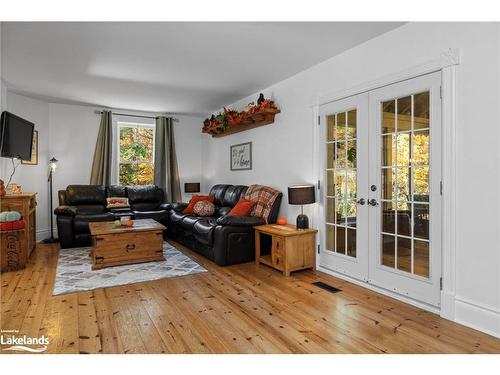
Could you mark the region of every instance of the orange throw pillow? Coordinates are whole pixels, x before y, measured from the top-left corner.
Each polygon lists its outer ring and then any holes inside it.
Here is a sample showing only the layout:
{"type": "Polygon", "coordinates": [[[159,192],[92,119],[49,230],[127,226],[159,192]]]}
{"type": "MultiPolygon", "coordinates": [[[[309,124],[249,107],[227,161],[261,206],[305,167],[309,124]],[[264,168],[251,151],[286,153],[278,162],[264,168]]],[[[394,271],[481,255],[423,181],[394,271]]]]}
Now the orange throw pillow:
{"type": "Polygon", "coordinates": [[[249,216],[252,209],[256,202],[248,200],[241,198],[228,214],[228,216],[249,216]]]}
{"type": "Polygon", "coordinates": [[[193,195],[187,206],[182,212],[185,214],[193,214],[194,212],[194,208],[195,204],[201,201],[208,201],[212,203],[214,202],[215,196],[216,195],[194,195],[193,193],[193,195]]]}

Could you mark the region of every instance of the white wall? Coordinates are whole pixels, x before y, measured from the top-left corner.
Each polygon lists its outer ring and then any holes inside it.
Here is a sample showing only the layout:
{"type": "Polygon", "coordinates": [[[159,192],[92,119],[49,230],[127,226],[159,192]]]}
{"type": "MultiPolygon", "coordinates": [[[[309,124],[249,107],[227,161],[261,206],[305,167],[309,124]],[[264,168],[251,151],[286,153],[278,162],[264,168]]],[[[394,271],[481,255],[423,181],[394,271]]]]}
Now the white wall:
{"type": "MultiPolygon", "coordinates": [[[[289,185],[304,182],[314,183],[313,144],[313,114],[311,105],[313,97],[346,89],[393,74],[437,58],[449,48],[461,48],[464,62],[458,67],[457,86],[457,183],[456,294],[455,319],[464,323],[500,336],[500,282],[499,199],[500,183],[499,162],[500,158],[499,109],[500,95],[499,91],[500,33],[498,24],[488,23],[411,23],[374,39],[286,80],[262,90],[266,97],[271,97],[281,109],[274,124],[223,138],[203,137],[203,171],[207,187],[219,182],[238,184],[260,183],[276,187],[284,192],[289,185]],[[230,145],[249,141],[253,142],[253,171],[230,172],[228,159],[230,145]]],[[[299,209],[287,204],[285,194],[281,212],[293,221],[299,209]]],[[[229,106],[237,110],[258,97],[256,93],[229,106]]]]}
{"type": "MultiPolygon", "coordinates": [[[[49,147],[49,136],[50,132],[49,123],[49,108],[47,103],[34,99],[7,92],[6,109],[11,112],[35,124],[35,130],[38,130],[38,165],[24,165],[20,164],[11,182],[21,185],[23,192],[37,192],[37,239],[42,239],[48,237],[50,232],[49,228],[48,197],[49,197],[47,180],[48,174],[48,170],[47,165],[50,158],[49,147]]],[[[3,173],[2,178],[6,183],[12,170],[12,164],[8,160],[6,169],[3,173]]],[[[15,160],[16,165],[20,162],[15,160]]]]}
{"type": "MultiPolygon", "coordinates": [[[[39,162],[37,166],[20,165],[12,181],[20,184],[23,190],[37,192],[38,205],[37,210],[37,240],[48,237],[50,230],[50,220],[48,210],[48,185],[47,180],[48,162],[51,157],[56,157],[59,161],[58,168],[54,177],[53,197],[55,208],[58,204],[57,191],[65,188],[70,184],[88,184],[90,180],[90,174],[94,150],[101,116],[95,114],[96,107],[50,103],[20,95],[7,91],[6,109],[26,119],[35,123],[35,129],[39,131],[39,162]]],[[[200,126],[202,119],[189,116],[176,116],[180,121],[175,123],[175,133],[179,170],[181,178],[181,182],[200,181],[202,177],[201,168],[201,139],[200,126]]],[[[7,166],[2,171],[2,177],[6,182],[12,169],[5,159],[2,164],[7,166]]]]}

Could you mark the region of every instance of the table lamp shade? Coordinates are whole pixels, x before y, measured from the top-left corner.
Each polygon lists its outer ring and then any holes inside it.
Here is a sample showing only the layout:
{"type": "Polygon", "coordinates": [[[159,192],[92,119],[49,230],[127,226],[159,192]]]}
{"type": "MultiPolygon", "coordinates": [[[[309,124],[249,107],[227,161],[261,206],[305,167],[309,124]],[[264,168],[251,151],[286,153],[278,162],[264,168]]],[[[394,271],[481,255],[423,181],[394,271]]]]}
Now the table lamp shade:
{"type": "Polygon", "coordinates": [[[295,186],[288,187],[288,200],[289,204],[295,205],[299,205],[310,204],[315,203],[315,187],[312,185],[299,185],[295,186]]]}
{"type": "Polygon", "coordinates": [[[196,193],[200,192],[200,183],[198,182],[194,182],[192,183],[185,183],[184,185],[184,189],[186,193],[196,193]]]}

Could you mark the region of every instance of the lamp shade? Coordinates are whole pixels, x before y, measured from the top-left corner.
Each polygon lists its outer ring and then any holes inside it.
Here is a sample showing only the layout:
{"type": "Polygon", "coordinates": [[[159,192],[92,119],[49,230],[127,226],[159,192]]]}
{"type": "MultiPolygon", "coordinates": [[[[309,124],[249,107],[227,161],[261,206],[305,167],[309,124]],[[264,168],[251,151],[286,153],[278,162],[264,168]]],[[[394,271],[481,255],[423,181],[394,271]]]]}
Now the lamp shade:
{"type": "Polygon", "coordinates": [[[193,182],[191,183],[185,183],[184,185],[184,189],[186,193],[196,193],[200,192],[200,183],[198,182],[193,182]]]}
{"type": "Polygon", "coordinates": [[[315,187],[312,185],[298,185],[294,186],[288,187],[288,200],[289,204],[296,205],[301,205],[315,203],[315,187]]]}

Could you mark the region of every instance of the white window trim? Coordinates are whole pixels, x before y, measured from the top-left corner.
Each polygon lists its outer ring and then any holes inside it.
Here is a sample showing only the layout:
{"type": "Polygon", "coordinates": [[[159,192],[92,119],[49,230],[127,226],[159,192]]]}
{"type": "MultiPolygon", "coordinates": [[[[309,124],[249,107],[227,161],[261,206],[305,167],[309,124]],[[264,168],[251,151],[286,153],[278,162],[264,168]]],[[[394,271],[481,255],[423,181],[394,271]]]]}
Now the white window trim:
{"type": "MultiPolygon", "coordinates": [[[[120,185],[119,175],[120,157],[120,129],[129,127],[138,128],[149,128],[153,130],[153,155],[152,162],[154,168],[155,158],[155,123],[153,122],[149,123],[117,120],[115,128],[116,128],[115,135],[115,142],[114,163],[112,163],[112,169],[116,172],[112,173],[115,179],[112,183],[120,185]]],[[[142,162],[149,162],[149,160],[142,161],[138,161],[135,163],[142,162]]],[[[129,163],[134,165],[134,162],[129,163]]]]}

